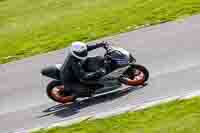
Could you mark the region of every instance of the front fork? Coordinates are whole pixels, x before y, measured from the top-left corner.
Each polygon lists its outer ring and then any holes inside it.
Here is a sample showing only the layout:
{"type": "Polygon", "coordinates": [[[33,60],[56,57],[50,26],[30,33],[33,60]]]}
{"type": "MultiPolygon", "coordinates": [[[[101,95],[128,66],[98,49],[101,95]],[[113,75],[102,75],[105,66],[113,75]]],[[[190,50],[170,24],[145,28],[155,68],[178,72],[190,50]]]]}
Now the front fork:
{"type": "Polygon", "coordinates": [[[136,59],[131,55],[133,54],[130,54],[129,61],[129,63],[133,64],[136,63],[136,59]]]}

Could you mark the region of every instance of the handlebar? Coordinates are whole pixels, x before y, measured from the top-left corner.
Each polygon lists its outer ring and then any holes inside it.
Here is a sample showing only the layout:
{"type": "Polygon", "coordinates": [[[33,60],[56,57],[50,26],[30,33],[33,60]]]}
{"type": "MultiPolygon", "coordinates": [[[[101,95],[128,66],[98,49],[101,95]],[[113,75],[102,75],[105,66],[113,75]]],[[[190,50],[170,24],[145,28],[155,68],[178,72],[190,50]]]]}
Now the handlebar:
{"type": "Polygon", "coordinates": [[[110,45],[112,44],[104,41],[96,44],[101,45],[103,45],[103,47],[106,51],[110,51],[111,47],[110,45]]]}

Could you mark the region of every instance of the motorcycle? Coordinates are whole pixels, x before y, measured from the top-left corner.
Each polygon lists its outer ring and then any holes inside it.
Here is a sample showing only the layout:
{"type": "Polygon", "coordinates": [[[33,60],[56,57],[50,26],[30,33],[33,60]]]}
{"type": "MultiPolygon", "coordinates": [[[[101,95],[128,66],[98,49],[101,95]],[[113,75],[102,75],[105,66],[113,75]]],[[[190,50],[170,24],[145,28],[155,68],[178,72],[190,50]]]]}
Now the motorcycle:
{"type": "Polygon", "coordinates": [[[111,75],[113,76],[109,80],[105,81],[105,85],[101,86],[95,85],[94,86],[88,85],[84,85],[80,83],[75,83],[73,87],[73,91],[78,94],[75,96],[70,94],[66,94],[64,90],[64,86],[62,82],[61,83],[60,74],[61,64],[57,64],[54,66],[49,66],[41,71],[42,75],[50,78],[55,79],[49,83],[46,88],[46,92],[48,97],[54,101],[60,103],[66,103],[73,102],[78,98],[90,97],[94,97],[100,94],[104,94],[111,92],[115,90],[120,90],[120,86],[123,84],[131,86],[143,86],[148,81],[149,77],[149,72],[146,67],[142,65],[136,64],[136,60],[131,53],[126,50],[125,49],[111,46],[105,46],[104,48],[106,52],[105,52],[104,56],[88,57],[84,63],[84,67],[85,71],[89,72],[93,72],[99,69],[106,64],[107,68],[107,75],[111,75]],[[91,90],[95,90],[91,93],[91,90]]]}

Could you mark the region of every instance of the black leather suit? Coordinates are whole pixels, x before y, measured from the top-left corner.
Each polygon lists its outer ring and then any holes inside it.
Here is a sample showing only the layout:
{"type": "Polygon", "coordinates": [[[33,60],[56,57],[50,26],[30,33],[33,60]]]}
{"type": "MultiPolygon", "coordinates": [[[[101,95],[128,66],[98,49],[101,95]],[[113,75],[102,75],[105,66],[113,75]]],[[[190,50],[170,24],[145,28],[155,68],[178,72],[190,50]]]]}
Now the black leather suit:
{"type": "MultiPolygon", "coordinates": [[[[73,84],[73,83],[81,82],[84,84],[91,83],[90,81],[96,80],[97,79],[101,77],[106,74],[105,70],[102,69],[94,72],[86,72],[83,67],[83,60],[80,60],[76,58],[70,54],[66,57],[66,58],[63,65],[62,65],[60,73],[61,77],[61,79],[65,87],[65,91],[71,91],[72,87],[69,86],[73,84]]],[[[88,52],[90,51],[104,46],[104,43],[98,43],[100,44],[91,45],[87,45],[88,52]]]]}

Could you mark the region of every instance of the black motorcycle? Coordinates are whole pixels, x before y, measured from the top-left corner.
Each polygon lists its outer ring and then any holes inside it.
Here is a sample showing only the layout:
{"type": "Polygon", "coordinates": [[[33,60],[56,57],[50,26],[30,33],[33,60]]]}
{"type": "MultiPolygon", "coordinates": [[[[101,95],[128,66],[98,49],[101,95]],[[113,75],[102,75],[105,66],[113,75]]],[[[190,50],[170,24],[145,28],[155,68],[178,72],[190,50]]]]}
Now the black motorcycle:
{"type": "Polygon", "coordinates": [[[120,90],[120,85],[123,84],[133,86],[140,86],[145,84],[149,77],[149,73],[147,69],[143,66],[141,65],[135,64],[136,60],[132,55],[131,53],[124,49],[110,46],[106,46],[105,48],[104,46],[106,53],[105,51],[104,57],[96,56],[98,57],[90,57],[86,59],[83,66],[84,66],[85,71],[92,72],[93,72],[99,69],[103,66],[107,66],[107,73],[108,75],[112,75],[112,78],[110,78],[106,81],[105,82],[105,86],[100,86],[96,85],[93,86],[89,85],[84,85],[80,83],[78,83],[74,84],[73,91],[79,93],[75,96],[69,94],[65,94],[64,87],[64,86],[60,79],[60,69],[62,65],[58,64],[54,66],[49,66],[51,67],[50,71],[46,72],[42,72],[42,75],[54,79],[54,80],[49,83],[46,90],[48,97],[53,100],[60,103],[66,103],[75,101],[77,97],[78,98],[96,96],[96,95],[108,93],[115,90],[120,90]],[[92,96],[90,90],[94,90],[96,91],[92,91],[92,96]],[[98,87],[94,89],[95,86],[99,86],[98,87]]]}

